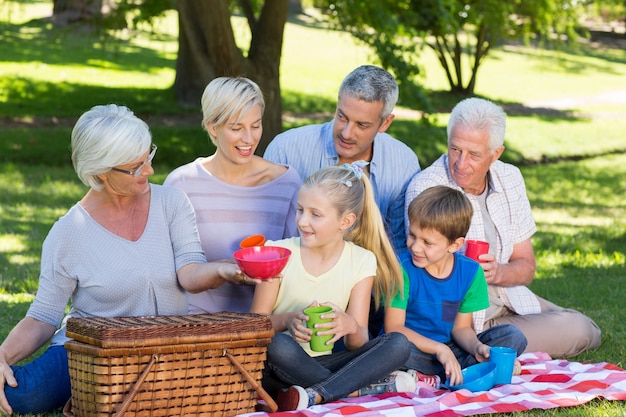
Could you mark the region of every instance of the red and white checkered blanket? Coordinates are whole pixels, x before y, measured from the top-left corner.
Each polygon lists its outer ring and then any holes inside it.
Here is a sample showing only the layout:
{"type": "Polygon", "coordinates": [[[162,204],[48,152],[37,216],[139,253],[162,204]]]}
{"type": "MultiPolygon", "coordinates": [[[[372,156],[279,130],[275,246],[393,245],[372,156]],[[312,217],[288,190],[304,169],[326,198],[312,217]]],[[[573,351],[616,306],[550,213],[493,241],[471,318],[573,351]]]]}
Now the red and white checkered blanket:
{"type": "Polygon", "coordinates": [[[497,386],[488,391],[472,393],[466,390],[451,391],[420,385],[416,393],[394,393],[346,399],[325,404],[317,405],[306,410],[274,413],[255,412],[242,415],[249,417],[294,417],[349,416],[353,417],[390,416],[425,416],[434,417],[465,416],[494,413],[506,413],[523,411],[533,409],[547,409],[580,405],[597,398],[609,400],[626,400],[626,371],[613,364],[605,363],[580,363],[563,360],[554,360],[546,353],[526,353],[519,357],[522,367],[522,374],[513,378],[511,384],[497,386]]]}

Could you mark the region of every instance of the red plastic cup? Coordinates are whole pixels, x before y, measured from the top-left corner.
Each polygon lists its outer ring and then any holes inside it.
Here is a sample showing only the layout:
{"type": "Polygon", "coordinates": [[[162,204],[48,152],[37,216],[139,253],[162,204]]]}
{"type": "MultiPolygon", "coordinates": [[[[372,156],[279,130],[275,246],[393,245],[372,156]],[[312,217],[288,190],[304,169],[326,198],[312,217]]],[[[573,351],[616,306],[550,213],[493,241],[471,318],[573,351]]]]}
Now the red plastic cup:
{"type": "Polygon", "coordinates": [[[475,240],[467,240],[466,243],[465,256],[466,256],[480,263],[479,256],[483,254],[487,254],[489,250],[489,243],[485,241],[475,240]]]}

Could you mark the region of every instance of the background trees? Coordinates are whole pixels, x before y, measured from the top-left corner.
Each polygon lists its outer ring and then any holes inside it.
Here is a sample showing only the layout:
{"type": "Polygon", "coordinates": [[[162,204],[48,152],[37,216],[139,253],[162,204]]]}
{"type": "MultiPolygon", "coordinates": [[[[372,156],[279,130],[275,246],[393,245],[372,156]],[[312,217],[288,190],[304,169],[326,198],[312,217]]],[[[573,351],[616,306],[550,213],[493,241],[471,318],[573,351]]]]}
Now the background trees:
{"type": "Polygon", "coordinates": [[[366,2],[359,0],[324,0],[338,25],[373,48],[384,66],[393,70],[404,84],[411,84],[415,75],[419,73],[419,50],[425,46],[434,51],[448,80],[450,91],[470,95],[474,93],[479,68],[491,48],[507,38],[516,38],[553,41],[561,39],[577,39],[578,16],[582,3],[574,0],[516,0],[512,1],[488,0],[384,0],[373,2],[366,2]]]}
{"type": "Polygon", "coordinates": [[[289,0],[272,0],[252,2],[247,0],[239,0],[239,6],[247,20],[251,35],[249,48],[244,52],[237,46],[230,19],[231,13],[228,0],[199,1],[195,0],[178,0],[177,5],[179,16],[179,48],[176,66],[176,76],[173,88],[177,97],[183,105],[198,105],[203,89],[211,79],[220,76],[245,76],[257,82],[264,94],[266,106],[263,122],[263,136],[257,152],[261,154],[271,139],[282,131],[282,108],[279,78],[284,26],[287,20],[289,0]]]}
{"type": "MultiPolygon", "coordinates": [[[[372,47],[381,65],[393,73],[400,84],[400,102],[413,108],[429,110],[428,102],[417,77],[420,71],[420,54],[424,48],[432,48],[448,81],[450,92],[471,96],[475,91],[479,69],[492,48],[507,39],[553,43],[576,39],[580,16],[585,3],[575,0],[381,0],[373,1],[351,0],[309,0],[305,5],[315,5],[331,16],[336,25],[372,47]]],[[[152,18],[168,8],[177,8],[179,15],[179,48],[173,90],[180,104],[187,106],[198,106],[203,87],[214,77],[242,75],[255,80],[264,92],[267,104],[264,120],[264,133],[259,149],[260,154],[271,139],[282,130],[282,105],[279,79],[284,27],[290,9],[298,11],[303,7],[300,0],[54,0],[56,21],[74,21],[76,17],[98,22],[105,27],[119,28],[152,18]],[[251,41],[244,48],[235,38],[230,18],[234,12],[246,16],[251,41]]],[[[598,4],[614,8],[626,4],[626,0],[599,0],[598,4]]]]}
{"type": "MultiPolygon", "coordinates": [[[[179,0],[175,2],[171,0],[54,0],[53,19],[58,25],[79,22],[91,23],[104,30],[125,28],[146,21],[150,22],[166,10],[176,8],[179,16],[179,45],[173,89],[179,103],[184,106],[199,107],[201,94],[210,80],[220,76],[245,76],[258,83],[264,94],[266,105],[263,122],[264,131],[257,153],[262,153],[271,139],[282,131],[282,109],[279,73],[282,50],[284,26],[287,19],[290,0],[179,0]],[[246,18],[250,34],[250,41],[246,48],[240,48],[237,44],[231,23],[232,13],[242,13],[246,18]]],[[[291,0],[291,7],[297,9],[300,3],[291,0]]]]}

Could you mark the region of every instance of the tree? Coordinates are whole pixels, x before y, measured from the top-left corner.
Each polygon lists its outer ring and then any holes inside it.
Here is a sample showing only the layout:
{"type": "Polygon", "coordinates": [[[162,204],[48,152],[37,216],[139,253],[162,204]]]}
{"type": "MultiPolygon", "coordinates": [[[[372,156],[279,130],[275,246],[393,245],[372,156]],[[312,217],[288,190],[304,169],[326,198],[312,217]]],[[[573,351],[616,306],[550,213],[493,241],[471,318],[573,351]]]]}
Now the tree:
{"type": "Polygon", "coordinates": [[[264,94],[266,105],[263,121],[263,136],[256,153],[262,153],[271,139],[282,131],[282,106],[279,73],[281,59],[284,27],[287,19],[290,0],[179,0],[174,2],[170,0],[54,0],[55,13],[71,14],[73,21],[85,20],[103,25],[104,29],[130,27],[142,21],[150,21],[168,9],[177,7],[179,22],[179,46],[173,90],[181,105],[199,107],[202,93],[209,81],[219,76],[245,76],[257,82],[264,94]],[[251,35],[249,47],[243,51],[237,46],[230,16],[234,10],[245,15],[251,35]],[[101,18],[94,20],[103,4],[109,2],[114,3],[101,18]]]}
{"type": "Polygon", "coordinates": [[[101,16],[102,0],[53,0],[53,23],[64,26],[70,23],[101,16]]]}
{"type": "Polygon", "coordinates": [[[359,0],[327,0],[327,4],[336,23],[357,38],[374,48],[383,65],[395,70],[396,76],[406,84],[419,72],[418,50],[425,45],[434,51],[446,75],[451,91],[468,95],[475,92],[478,70],[492,47],[507,38],[540,38],[553,41],[564,34],[570,39],[576,38],[577,13],[580,2],[573,0],[516,0],[512,1],[490,0],[384,0],[373,2],[366,2],[359,0]],[[469,77],[464,73],[469,68],[469,77]],[[464,64],[465,57],[468,63],[464,64]]]}
{"type": "MultiPolygon", "coordinates": [[[[105,16],[111,15],[112,10],[116,7],[115,0],[53,0],[53,8],[52,21],[55,25],[62,26],[66,26],[70,24],[85,22],[92,23],[101,24],[105,16]]],[[[110,21],[108,26],[113,27],[110,21]]]]}
{"type": "Polygon", "coordinates": [[[263,122],[264,130],[262,139],[257,152],[262,153],[269,142],[274,136],[282,131],[282,106],[279,73],[282,49],[284,26],[287,20],[289,0],[268,0],[263,2],[257,14],[253,3],[248,0],[240,0],[239,5],[247,20],[251,35],[250,45],[246,55],[238,48],[231,23],[231,13],[228,0],[179,0],[177,4],[179,16],[179,46],[174,87],[175,94],[181,103],[191,105],[199,105],[201,94],[208,81],[218,76],[245,76],[257,82],[264,93],[266,108],[263,122]]]}

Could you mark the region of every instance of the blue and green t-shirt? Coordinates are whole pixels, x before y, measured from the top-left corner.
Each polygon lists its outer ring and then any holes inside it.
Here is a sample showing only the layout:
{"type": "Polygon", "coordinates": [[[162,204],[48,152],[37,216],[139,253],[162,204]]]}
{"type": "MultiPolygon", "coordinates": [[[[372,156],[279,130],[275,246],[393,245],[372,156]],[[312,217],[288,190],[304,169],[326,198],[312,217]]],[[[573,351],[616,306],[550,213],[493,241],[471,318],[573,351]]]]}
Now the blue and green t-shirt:
{"type": "Polygon", "coordinates": [[[489,304],[487,286],[483,269],[477,262],[455,252],[452,273],[446,278],[436,278],[431,275],[423,268],[416,267],[412,262],[410,253],[406,252],[399,258],[404,272],[404,296],[398,293],[391,303],[392,307],[406,310],[406,317],[405,326],[423,336],[442,343],[446,343],[451,340],[451,333],[457,313],[470,313],[487,308],[489,304]]]}

